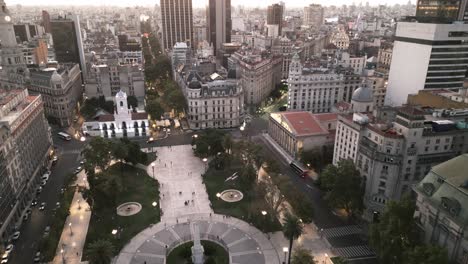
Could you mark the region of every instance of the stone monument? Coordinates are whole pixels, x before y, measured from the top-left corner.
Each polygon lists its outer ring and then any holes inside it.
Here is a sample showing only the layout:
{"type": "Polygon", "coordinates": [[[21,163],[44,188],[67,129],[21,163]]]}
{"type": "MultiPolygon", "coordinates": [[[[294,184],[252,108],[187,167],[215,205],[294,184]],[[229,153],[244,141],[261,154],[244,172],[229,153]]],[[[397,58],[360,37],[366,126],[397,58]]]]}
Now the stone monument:
{"type": "Polygon", "coordinates": [[[192,222],[191,225],[193,232],[192,234],[193,238],[194,244],[191,249],[192,253],[192,260],[193,264],[203,264],[204,262],[204,249],[200,242],[200,234],[198,225],[192,222]]]}

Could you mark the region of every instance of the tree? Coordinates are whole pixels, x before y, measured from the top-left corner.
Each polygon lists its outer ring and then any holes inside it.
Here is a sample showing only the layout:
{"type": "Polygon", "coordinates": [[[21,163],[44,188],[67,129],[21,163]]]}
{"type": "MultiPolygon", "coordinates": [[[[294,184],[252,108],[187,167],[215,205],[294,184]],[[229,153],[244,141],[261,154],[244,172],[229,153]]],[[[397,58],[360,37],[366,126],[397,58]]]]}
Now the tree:
{"type": "Polygon", "coordinates": [[[409,197],[405,197],[400,201],[389,201],[386,206],[385,210],[382,215],[379,223],[372,224],[370,232],[370,243],[377,252],[381,263],[384,264],[395,264],[403,262],[405,250],[413,248],[418,240],[418,229],[414,219],[415,204],[409,197]]]}
{"type": "Polygon", "coordinates": [[[145,109],[146,111],[150,116],[152,120],[159,120],[164,113],[164,110],[159,101],[160,100],[150,100],[152,101],[148,101],[146,106],[145,109]]]}
{"type": "Polygon", "coordinates": [[[294,240],[299,238],[303,233],[304,232],[303,227],[301,223],[297,217],[292,215],[288,212],[289,213],[286,213],[283,219],[283,231],[284,235],[288,240],[289,238],[289,249],[288,264],[292,263],[291,262],[291,254],[294,240]]]}
{"type": "Polygon", "coordinates": [[[295,249],[294,254],[292,260],[292,264],[315,264],[316,262],[314,259],[314,258],[310,251],[301,247],[295,249]]]}
{"type": "Polygon", "coordinates": [[[305,164],[309,164],[316,172],[320,173],[327,164],[331,164],[333,159],[333,147],[331,146],[326,146],[326,145],[319,148],[315,148],[309,151],[305,151],[301,152],[301,161],[305,164]]]}
{"type": "Polygon", "coordinates": [[[127,104],[132,107],[133,110],[135,111],[135,110],[138,106],[138,101],[136,97],[131,95],[127,97],[127,104]]]}
{"type": "Polygon", "coordinates": [[[121,176],[123,175],[123,171],[124,159],[125,161],[128,157],[128,148],[126,144],[122,141],[120,141],[112,144],[114,145],[112,146],[113,150],[113,154],[116,159],[120,160],[120,166],[121,176]]]}
{"type": "MultiPolygon", "coordinates": [[[[270,206],[270,217],[277,217],[283,209],[282,205],[285,200],[285,196],[281,194],[280,189],[275,185],[271,179],[264,179],[266,180],[259,181],[256,186],[256,192],[260,197],[265,199],[266,203],[270,206]]],[[[281,184],[283,183],[278,183],[281,184]]]]}
{"type": "Polygon", "coordinates": [[[357,213],[361,212],[363,208],[363,202],[364,188],[359,171],[355,168],[354,163],[350,160],[343,160],[338,163],[338,166],[330,165],[326,167],[321,175],[321,184],[326,190],[325,198],[332,207],[338,208],[342,208],[347,212],[348,216],[352,216],[357,213]]]}
{"type": "Polygon", "coordinates": [[[112,145],[110,141],[106,139],[99,137],[93,137],[90,141],[88,145],[82,152],[86,161],[84,166],[87,172],[94,174],[94,169],[97,167],[104,171],[111,159],[111,155],[112,145]]]}
{"type": "Polygon", "coordinates": [[[223,147],[225,150],[227,154],[231,154],[232,144],[233,146],[232,138],[230,134],[225,134],[223,138],[223,144],[222,142],[223,147]]]}
{"type": "Polygon", "coordinates": [[[219,153],[223,153],[225,150],[223,146],[223,140],[225,133],[219,130],[213,129],[207,129],[202,133],[198,135],[198,137],[193,139],[192,143],[195,147],[194,152],[197,157],[205,157],[217,155],[219,153]]]}
{"type": "Polygon", "coordinates": [[[422,246],[417,246],[408,252],[407,253],[405,259],[405,264],[448,264],[449,262],[446,249],[438,246],[430,245],[424,245],[422,246]]]}
{"type": "Polygon", "coordinates": [[[251,190],[254,185],[255,182],[257,177],[257,172],[254,168],[252,164],[248,163],[247,163],[242,169],[239,175],[239,182],[242,187],[243,191],[251,190]]]}
{"type": "Polygon", "coordinates": [[[112,243],[108,240],[97,240],[90,244],[88,248],[88,254],[90,263],[97,264],[110,264],[113,256],[114,251],[114,247],[112,243]]]}

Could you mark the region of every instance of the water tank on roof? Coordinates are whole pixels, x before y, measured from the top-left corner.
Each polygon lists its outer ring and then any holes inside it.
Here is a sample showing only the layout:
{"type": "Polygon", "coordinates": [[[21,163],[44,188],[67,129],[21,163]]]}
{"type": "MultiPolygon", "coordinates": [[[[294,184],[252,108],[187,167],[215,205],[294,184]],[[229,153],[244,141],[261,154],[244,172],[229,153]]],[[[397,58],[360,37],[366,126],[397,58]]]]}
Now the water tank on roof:
{"type": "Polygon", "coordinates": [[[357,123],[362,125],[367,124],[369,123],[369,119],[367,115],[365,115],[358,113],[354,113],[353,116],[353,121],[357,123]]]}

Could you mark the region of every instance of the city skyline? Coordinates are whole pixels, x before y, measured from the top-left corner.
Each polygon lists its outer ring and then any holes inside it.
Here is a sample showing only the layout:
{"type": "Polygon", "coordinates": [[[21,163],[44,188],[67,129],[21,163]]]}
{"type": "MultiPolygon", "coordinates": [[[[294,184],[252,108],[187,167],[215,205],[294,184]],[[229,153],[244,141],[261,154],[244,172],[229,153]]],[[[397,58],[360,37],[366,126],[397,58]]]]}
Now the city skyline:
{"type": "MultiPolygon", "coordinates": [[[[138,5],[147,6],[151,6],[155,4],[159,4],[159,0],[139,0],[136,4],[128,5],[128,1],[122,0],[102,0],[98,1],[86,0],[81,0],[83,1],[76,2],[72,5],[81,6],[92,5],[97,6],[134,6],[138,5]]],[[[336,5],[340,6],[344,4],[350,5],[350,1],[346,0],[316,0],[308,2],[297,0],[287,0],[289,1],[284,1],[288,7],[302,7],[312,3],[320,4],[325,6],[336,5]]],[[[7,5],[11,6],[19,4],[26,6],[69,5],[60,0],[42,0],[38,1],[30,0],[6,0],[7,5]]],[[[235,6],[242,5],[252,7],[264,7],[281,1],[276,0],[248,1],[250,0],[233,0],[231,5],[235,6]]],[[[356,6],[361,2],[364,6],[368,1],[371,6],[382,4],[392,5],[395,4],[406,4],[408,0],[371,0],[367,1],[352,1],[356,6]]],[[[193,0],[193,6],[198,8],[206,6],[207,0],[193,0]]],[[[415,4],[415,0],[411,0],[411,3],[415,4]]]]}

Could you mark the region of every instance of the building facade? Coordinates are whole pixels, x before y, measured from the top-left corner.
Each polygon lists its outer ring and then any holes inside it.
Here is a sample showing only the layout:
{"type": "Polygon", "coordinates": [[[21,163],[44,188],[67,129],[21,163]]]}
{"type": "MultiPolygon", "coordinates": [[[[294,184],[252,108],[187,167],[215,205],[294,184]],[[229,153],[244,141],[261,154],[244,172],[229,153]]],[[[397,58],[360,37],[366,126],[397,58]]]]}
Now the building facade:
{"type": "Polygon", "coordinates": [[[452,21],[468,21],[468,1],[466,0],[420,0],[417,2],[416,15],[419,18],[423,18],[434,19],[451,22],[452,21]]]}
{"type": "Polygon", "coordinates": [[[316,148],[320,148],[325,145],[332,145],[334,141],[334,131],[336,128],[337,114],[333,113],[315,114],[305,111],[297,112],[291,111],[293,112],[282,112],[270,114],[269,120],[268,133],[272,139],[276,142],[290,155],[295,159],[299,159],[302,152],[311,150],[316,148]]]}
{"type": "Polygon", "coordinates": [[[223,43],[230,43],[231,41],[232,22],[231,15],[231,0],[210,0],[207,9],[207,32],[208,42],[213,45],[214,55],[216,56],[218,51],[223,43]]]}
{"type": "Polygon", "coordinates": [[[149,135],[149,122],[147,113],[136,113],[128,106],[127,99],[127,94],[120,90],[115,96],[114,102],[115,104],[115,112],[112,114],[98,114],[90,120],[86,120],[83,124],[82,128],[84,135],[97,136],[105,138],[110,138],[143,137],[149,135]]]}
{"type": "Polygon", "coordinates": [[[279,4],[274,4],[267,7],[267,25],[278,25],[277,34],[279,36],[283,35],[282,34],[283,12],[284,14],[283,6],[279,4]]]}
{"type": "Polygon", "coordinates": [[[454,263],[466,263],[468,259],[468,240],[464,234],[467,232],[466,223],[468,220],[468,173],[468,154],[464,154],[433,167],[423,180],[412,189],[417,193],[415,218],[423,234],[423,239],[426,244],[434,244],[446,249],[450,260],[454,263]]]}
{"type": "Polygon", "coordinates": [[[337,164],[339,160],[348,159],[354,161],[362,176],[366,187],[364,198],[366,210],[362,216],[369,221],[377,221],[379,216],[383,211],[388,200],[398,200],[405,194],[410,192],[412,185],[420,181],[423,176],[428,173],[431,167],[452,158],[460,153],[466,153],[468,145],[468,127],[464,122],[439,119],[434,119],[420,110],[412,107],[403,107],[397,109],[396,117],[390,122],[382,122],[369,113],[365,114],[341,115],[338,118],[333,164],[337,164]]]}
{"type": "Polygon", "coordinates": [[[331,112],[333,106],[338,102],[342,100],[344,91],[344,75],[336,73],[327,69],[312,70],[310,69],[303,69],[300,59],[297,53],[293,57],[290,66],[288,82],[288,110],[297,110],[310,111],[314,113],[318,113],[331,112]]]}
{"type": "Polygon", "coordinates": [[[0,199],[0,243],[6,244],[11,236],[19,227],[17,224],[21,221],[22,215],[34,197],[39,182],[45,167],[49,164],[52,144],[49,126],[45,118],[43,104],[40,96],[30,96],[25,88],[18,90],[0,90],[0,103],[1,107],[0,114],[0,195],[3,199],[0,199]]]}
{"type": "Polygon", "coordinates": [[[406,22],[398,22],[397,27],[388,82],[388,87],[385,101],[385,105],[399,106],[405,103],[409,94],[416,94],[418,91],[426,89],[451,89],[455,90],[462,89],[464,83],[466,70],[468,65],[468,49],[465,44],[468,40],[468,36],[459,32],[468,32],[468,24],[454,23],[456,24],[437,24],[406,22]]]}
{"type": "Polygon", "coordinates": [[[193,23],[192,4],[192,0],[160,0],[161,15],[162,29],[162,42],[164,50],[168,50],[172,49],[176,42],[184,42],[188,43],[191,48],[193,44],[193,23]]]}
{"type": "Polygon", "coordinates": [[[311,5],[304,7],[304,17],[303,24],[306,26],[314,28],[320,28],[324,21],[324,9],[321,5],[315,4],[311,4],[311,5]]]}

